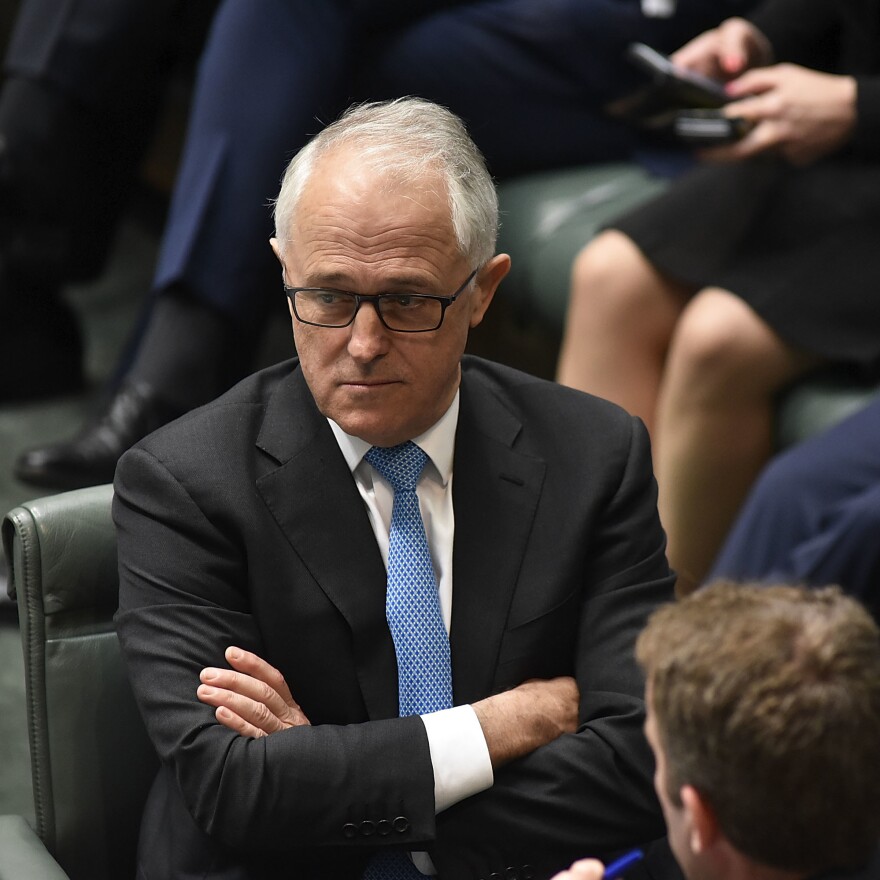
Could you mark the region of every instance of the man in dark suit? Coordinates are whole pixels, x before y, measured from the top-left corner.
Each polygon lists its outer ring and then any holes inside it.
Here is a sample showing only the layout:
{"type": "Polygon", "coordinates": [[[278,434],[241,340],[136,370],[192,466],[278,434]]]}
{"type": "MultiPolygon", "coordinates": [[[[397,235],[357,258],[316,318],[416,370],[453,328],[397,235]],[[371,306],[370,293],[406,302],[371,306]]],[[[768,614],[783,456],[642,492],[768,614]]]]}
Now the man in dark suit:
{"type": "Polygon", "coordinates": [[[379,852],[445,878],[546,877],[586,852],[603,856],[662,837],[665,827],[651,786],[652,762],[643,734],[643,682],[631,653],[648,613],[672,596],[647,438],[643,425],[609,403],[463,354],[469,329],[479,324],[509,266],[509,256],[494,252],[498,218],[495,191],[481,156],[457,117],[427,100],[406,99],[357,107],[313,139],[288,166],[277,203],[275,248],[287,288],[298,358],[272,367],[140,442],[121,459],[114,488],[121,585],[118,627],[134,690],[163,765],[145,809],[139,865],[142,877],[372,877],[379,852]],[[392,597],[401,554],[398,492],[373,457],[414,446],[428,458],[415,489],[432,569],[430,598],[407,609],[417,618],[434,602],[442,634],[436,655],[415,651],[417,686],[451,672],[449,708],[401,713],[413,665],[400,649],[392,597]]]}

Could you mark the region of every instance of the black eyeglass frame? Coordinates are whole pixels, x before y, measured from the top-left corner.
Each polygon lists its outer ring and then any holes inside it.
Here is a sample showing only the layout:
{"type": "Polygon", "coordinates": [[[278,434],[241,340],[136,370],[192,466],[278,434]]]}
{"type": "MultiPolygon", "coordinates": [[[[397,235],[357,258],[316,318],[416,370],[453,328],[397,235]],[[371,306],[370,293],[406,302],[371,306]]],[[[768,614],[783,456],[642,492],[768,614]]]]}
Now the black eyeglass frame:
{"type": "Polygon", "coordinates": [[[459,288],[450,296],[408,293],[385,293],[366,295],[330,288],[304,287],[291,287],[284,285],[284,290],[292,305],[295,317],[303,324],[331,329],[342,329],[351,325],[355,320],[361,305],[366,302],[372,304],[382,325],[391,332],[400,333],[412,333],[431,332],[438,329],[442,326],[447,308],[451,305],[464,293],[479,271],[479,267],[474,269],[459,288]],[[296,292],[307,291],[317,292],[324,291],[335,294],[342,294],[354,298],[355,308],[351,318],[344,324],[325,324],[305,320],[299,315],[296,304],[296,292]],[[380,303],[401,296],[417,299],[438,301],[442,307],[438,322],[434,327],[411,330],[390,327],[382,314],[380,303]]]}

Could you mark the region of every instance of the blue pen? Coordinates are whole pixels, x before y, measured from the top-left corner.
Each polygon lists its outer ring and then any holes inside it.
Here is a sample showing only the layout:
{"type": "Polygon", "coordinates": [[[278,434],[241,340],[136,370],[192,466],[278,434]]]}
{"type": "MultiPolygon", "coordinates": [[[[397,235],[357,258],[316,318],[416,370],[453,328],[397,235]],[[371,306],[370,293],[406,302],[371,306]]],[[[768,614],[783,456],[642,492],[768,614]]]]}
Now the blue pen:
{"type": "Polygon", "coordinates": [[[619,877],[630,867],[644,857],[644,853],[640,849],[635,849],[614,861],[606,867],[603,875],[603,880],[614,880],[619,877]]]}

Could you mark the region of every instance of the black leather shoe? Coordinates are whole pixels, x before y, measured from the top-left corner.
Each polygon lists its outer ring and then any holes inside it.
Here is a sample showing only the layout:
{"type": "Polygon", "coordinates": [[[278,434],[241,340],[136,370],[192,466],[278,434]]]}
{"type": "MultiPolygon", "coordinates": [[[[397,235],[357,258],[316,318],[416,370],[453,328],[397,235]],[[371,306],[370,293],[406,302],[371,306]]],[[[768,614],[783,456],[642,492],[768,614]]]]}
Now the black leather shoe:
{"type": "Polygon", "coordinates": [[[72,440],[46,447],[31,449],[20,456],[14,467],[14,475],[20,481],[37,486],[59,490],[67,490],[112,482],[119,457],[137,441],[181,414],[161,400],[151,387],[143,383],[124,383],[112,397],[104,410],[88,422],[72,440]]]}

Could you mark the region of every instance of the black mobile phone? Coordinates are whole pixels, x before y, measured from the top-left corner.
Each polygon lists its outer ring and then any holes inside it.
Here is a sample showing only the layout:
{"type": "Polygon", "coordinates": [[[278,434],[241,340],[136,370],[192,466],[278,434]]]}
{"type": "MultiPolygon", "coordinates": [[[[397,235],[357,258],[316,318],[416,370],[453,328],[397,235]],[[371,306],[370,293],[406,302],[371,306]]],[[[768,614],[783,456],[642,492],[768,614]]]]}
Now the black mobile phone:
{"type": "Polygon", "coordinates": [[[708,146],[732,143],[740,139],[751,127],[747,121],[739,117],[725,117],[719,109],[694,109],[677,112],[673,124],[673,131],[678,139],[693,146],[708,146]]]}
{"type": "Polygon", "coordinates": [[[648,73],[670,93],[670,98],[683,107],[708,108],[717,108],[728,102],[729,99],[721,82],[674,65],[666,56],[642,43],[633,43],[628,48],[628,58],[648,73]]]}

